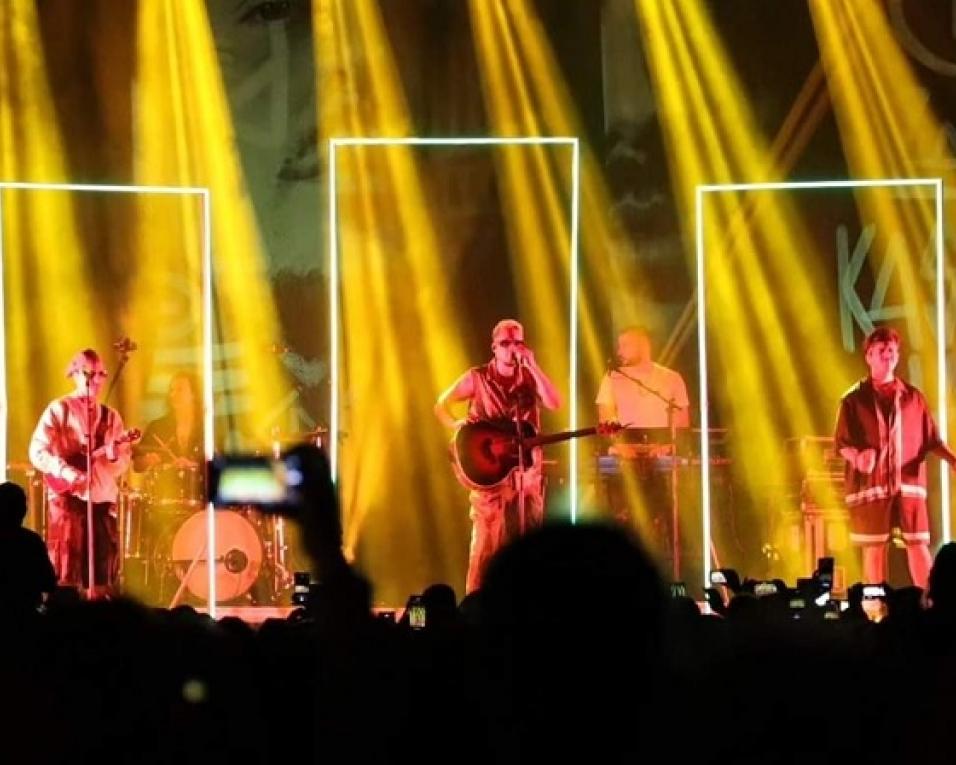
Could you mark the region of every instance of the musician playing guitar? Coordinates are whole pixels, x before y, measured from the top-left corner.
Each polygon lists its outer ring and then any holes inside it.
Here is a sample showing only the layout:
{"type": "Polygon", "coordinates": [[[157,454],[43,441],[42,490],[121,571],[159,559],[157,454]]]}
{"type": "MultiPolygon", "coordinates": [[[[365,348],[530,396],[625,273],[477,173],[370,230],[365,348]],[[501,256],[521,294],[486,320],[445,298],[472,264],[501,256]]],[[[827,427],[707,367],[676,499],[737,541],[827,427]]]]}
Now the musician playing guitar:
{"type": "MultiPolygon", "coordinates": [[[[492,333],[492,361],[469,369],[449,388],[440,395],[435,407],[436,416],[447,427],[456,428],[467,422],[520,420],[539,428],[539,406],[552,410],[561,407],[561,395],[551,380],[538,365],[533,352],[524,342],[524,329],[518,321],[508,319],[498,322],[492,333]],[[457,402],[468,402],[467,418],[457,420],[450,407],[457,402]]],[[[472,488],[469,495],[472,530],[466,588],[468,593],[479,588],[485,567],[493,554],[512,537],[539,526],[543,520],[544,498],[540,448],[534,448],[532,466],[514,470],[503,483],[486,488],[472,488]]]]}
{"type": "Polygon", "coordinates": [[[91,594],[95,597],[108,596],[112,592],[118,561],[116,506],[118,491],[117,478],[128,469],[131,457],[130,442],[139,438],[136,431],[125,431],[119,412],[98,402],[107,374],[98,352],[86,348],[75,355],[67,368],[67,375],[76,386],[72,393],[54,400],[44,410],[31,439],[29,457],[34,466],[44,474],[49,500],[47,546],[60,584],[81,588],[88,586],[87,502],[88,492],[92,494],[95,588],[91,594]],[[92,433],[92,481],[87,477],[87,433],[92,433]]]}

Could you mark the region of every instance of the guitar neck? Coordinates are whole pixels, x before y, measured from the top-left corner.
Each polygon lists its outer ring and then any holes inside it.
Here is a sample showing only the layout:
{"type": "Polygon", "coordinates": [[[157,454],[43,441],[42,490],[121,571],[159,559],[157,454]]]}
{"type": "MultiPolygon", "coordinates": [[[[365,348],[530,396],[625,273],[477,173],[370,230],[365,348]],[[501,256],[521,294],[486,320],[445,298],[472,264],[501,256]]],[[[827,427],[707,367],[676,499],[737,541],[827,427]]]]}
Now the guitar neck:
{"type": "Polygon", "coordinates": [[[525,446],[533,447],[546,445],[585,436],[593,435],[599,431],[596,427],[589,427],[580,429],[533,437],[524,441],[525,446]]]}

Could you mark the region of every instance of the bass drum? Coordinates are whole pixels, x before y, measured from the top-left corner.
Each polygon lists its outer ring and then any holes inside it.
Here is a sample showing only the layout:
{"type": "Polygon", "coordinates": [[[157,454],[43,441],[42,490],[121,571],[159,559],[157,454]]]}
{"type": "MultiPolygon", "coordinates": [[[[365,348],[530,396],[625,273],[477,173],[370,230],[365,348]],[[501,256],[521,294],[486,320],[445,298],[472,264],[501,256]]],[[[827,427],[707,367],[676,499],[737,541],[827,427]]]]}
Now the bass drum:
{"type": "MultiPolygon", "coordinates": [[[[216,598],[217,603],[230,601],[247,593],[258,578],[263,560],[263,547],[256,529],[245,517],[234,511],[216,510],[215,515],[215,553],[214,557],[216,598]]],[[[186,588],[196,597],[202,600],[209,600],[209,582],[207,546],[207,513],[202,511],[192,514],[178,529],[172,542],[171,557],[176,575],[182,583],[185,577],[186,588]]]]}

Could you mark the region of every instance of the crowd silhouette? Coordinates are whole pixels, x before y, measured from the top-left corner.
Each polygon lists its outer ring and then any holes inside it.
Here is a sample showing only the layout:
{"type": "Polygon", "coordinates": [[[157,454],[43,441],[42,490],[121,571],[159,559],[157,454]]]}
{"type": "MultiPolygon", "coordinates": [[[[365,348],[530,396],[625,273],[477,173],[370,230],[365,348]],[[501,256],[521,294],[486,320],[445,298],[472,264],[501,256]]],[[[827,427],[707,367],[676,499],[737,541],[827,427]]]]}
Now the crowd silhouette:
{"type": "Polygon", "coordinates": [[[915,588],[887,590],[885,619],[869,619],[860,587],[852,588],[845,612],[812,604],[795,610],[792,590],[759,597],[746,582],[729,595],[719,614],[703,613],[691,599],[670,595],[639,542],[618,527],[551,524],[510,544],[491,562],[482,590],[457,603],[453,589],[437,583],[420,594],[426,623],[375,617],[368,583],[342,558],[339,514],[327,463],[319,451],[302,449],[308,479],[300,522],[315,577],[306,607],[254,629],[236,618],[213,620],[187,606],[160,611],[123,599],[85,603],[73,592],[57,589],[41,538],[22,527],[26,504],[22,490],[12,484],[0,485],[0,695],[0,761],[14,763],[231,763],[344,762],[399,763],[649,762],[668,760],[714,763],[945,762],[956,709],[950,698],[956,677],[956,544],[944,544],[937,554],[926,594],[915,588]]]}

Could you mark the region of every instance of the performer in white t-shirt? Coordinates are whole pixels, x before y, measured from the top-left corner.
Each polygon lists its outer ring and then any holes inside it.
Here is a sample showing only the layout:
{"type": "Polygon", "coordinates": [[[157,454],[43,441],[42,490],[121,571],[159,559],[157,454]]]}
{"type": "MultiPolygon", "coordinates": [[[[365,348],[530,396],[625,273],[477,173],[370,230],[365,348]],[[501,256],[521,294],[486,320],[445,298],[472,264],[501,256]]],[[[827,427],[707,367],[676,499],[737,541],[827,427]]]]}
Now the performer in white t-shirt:
{"type": "Polygon", "coordinates": [[[599,421],[617,421],[624,427],[608,450],[608,454],[618,457],[619,476],[631,475],[638,479],[630,493],[622,481],[613,479],[605,482],[607,509],[611,516],[626,525],[637,524],[646,544],[663,557],[671,547],[671,515],[674,499],[671,482],[673,476],[667,462],[661,462],[658,458],[673,460],[672,447],[676,443],[677,431],[689,428],[689,402],[685,383],[680,374],[653,361],[648,330],[637,326],[629,326],[620,331],[617,340],[617,355],[619,366],[612,366],[603,377],[596,400],[599,421]],[[659,432],[656,438],[647,430],[659,432]]]}
{"type": "Polygon", "coordinates": [[[668,416],[669,402],[673,404],[674,427],[686,429],[689,425],[689,402],[685,382],[679,373],[652,361],[650,340],[646,329],[632,325],[622,330],[617,338],[617,356],[621,366],[610,369],[603,377],[596,401],[600,422],[617,421],[627,428],[668,428],[671,423],[668,416]]]}

